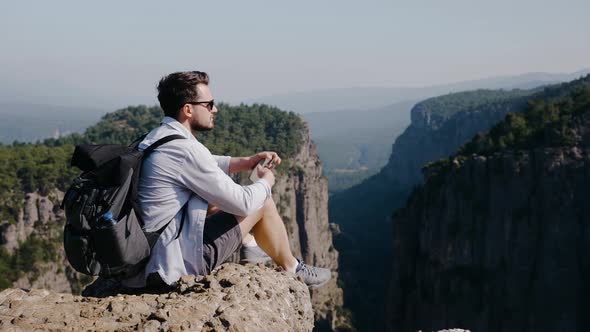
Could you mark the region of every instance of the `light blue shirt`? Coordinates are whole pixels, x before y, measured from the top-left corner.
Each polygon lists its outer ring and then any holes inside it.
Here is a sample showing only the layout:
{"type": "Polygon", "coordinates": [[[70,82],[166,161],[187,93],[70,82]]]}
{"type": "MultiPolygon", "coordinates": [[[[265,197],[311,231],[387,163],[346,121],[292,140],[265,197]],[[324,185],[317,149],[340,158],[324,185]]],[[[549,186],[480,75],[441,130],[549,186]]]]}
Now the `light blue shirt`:
{"type": "Polygon", "coordinates": [[[204,274],[203,249],[203,231],[209,202],[224,211],[239,216],[246,216],[259,209],[271,195],[271,188],[266,180],[260,179],[251,185],[243,186],[235,183],[229,175],[230,156],[215,156],[176,120],[170,117],[165,117],[160,126],[151,131],[139,145],[139,149],[143,150],[161,138],[175,134],[183,135],[187,139],[176,139],[157,148],[143,163],[139,185],[138,196],[144,228],[147,232],[156,231],[171,221],[154,246],[149,260],[143,273],[131,279],[125,280],[124,285],[132,287],[144,287],[147,276],[156,271],[167,284],[172,285],[183,275],[192,274],[204,274]],[[183,205],[188,201],[188,208],[180,236],[176,239],[181,222],[183,205]]]}

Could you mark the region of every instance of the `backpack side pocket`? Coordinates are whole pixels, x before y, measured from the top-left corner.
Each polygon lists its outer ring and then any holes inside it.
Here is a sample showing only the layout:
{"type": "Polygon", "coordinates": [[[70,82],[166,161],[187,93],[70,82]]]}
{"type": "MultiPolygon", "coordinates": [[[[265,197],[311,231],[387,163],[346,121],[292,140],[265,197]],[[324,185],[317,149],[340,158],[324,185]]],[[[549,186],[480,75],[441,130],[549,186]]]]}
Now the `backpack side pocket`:
{"type": "Polygon", "coordinates": [[[92,235],[95,247],[97,258],[101,263],[101,270],[100,275],[106,277],[124,277],[131,276],[139,272],[145,265],[146,260],[150,257],[150,247],[143,231],[140,226],[134,211],[130,209],[129,213],[123,216],[114,224],[101,225],[93,230],[92,235]]]}

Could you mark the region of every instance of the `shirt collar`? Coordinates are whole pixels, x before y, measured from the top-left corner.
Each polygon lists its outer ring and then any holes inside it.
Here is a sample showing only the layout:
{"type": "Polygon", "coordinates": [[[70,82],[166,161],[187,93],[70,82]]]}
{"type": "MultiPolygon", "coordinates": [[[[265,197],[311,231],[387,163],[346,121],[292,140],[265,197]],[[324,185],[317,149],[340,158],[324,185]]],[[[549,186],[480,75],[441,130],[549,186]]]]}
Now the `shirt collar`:
{"type": "Polygon", "coordinates": [[[157,141],[158,139],[174,134],[179,134],[185,138],[191,140],[197,140],[195,136],[191,133],[178,121],[171,117],[164,117],[161,121],[159,127],[153,129],[138,146],[139,150],[141,151],[157,141]]]}
{"type": "Polygon", "coordinates": [[[194,138],[194,135],[190,132],[179,122],[175,119],[171,117],[165,116],[162,120],[160,124],[161,125],[167,125],[174,129],[181,131],[183,135],[184,136],[188,138],[194,138]]]}

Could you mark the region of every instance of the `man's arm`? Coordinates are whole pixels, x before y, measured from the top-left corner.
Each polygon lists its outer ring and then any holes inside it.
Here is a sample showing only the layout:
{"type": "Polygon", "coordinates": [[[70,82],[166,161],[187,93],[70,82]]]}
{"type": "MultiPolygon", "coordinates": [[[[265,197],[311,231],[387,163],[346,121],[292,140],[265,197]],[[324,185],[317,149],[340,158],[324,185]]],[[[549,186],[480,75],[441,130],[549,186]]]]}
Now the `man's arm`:
{"type": "Polygon", "coordinates": [[[253,157],[251,156],[247,157],[232,157],[230,160],[229,169],[229,173],[232,174],[244,171],[251,170],[257,163],[253,157]]]}
{"type": "Polygon", "coordinates": [[[224,173],[229,175],[230,173],[230,169],[231,157],[229,156],[224,156],[212,155],[215,160],[217,163],[218,167],[222,169],[224,173]]]}
{"type": "Polygon", "coordinates": [[[276,152],[268,151],[264,151],[251,156],[245,157],[231,157],[229,164],[229,174],[233,174],[239,172],[252,170],[258,163],[260,161],[266,159],[271,159],[274,164],[280,165],[281,159],[276,152]]]}
{"type": "Polygon", "coordinates": [[[218,207],[222,210],[235,215],[245,216],[255,211],[263,205],[267,198],[271,196],[271,188],[274,182],[261,178],[253,184],[246,186],[242,186],[234,182],[221,168],[218,164],[218,160],[203,146],[200,144],[196,148],[190,149],[186,152],[184,162],[179,166],[178,175],[178,181],[192,191],[209,203],[218,207]]]}

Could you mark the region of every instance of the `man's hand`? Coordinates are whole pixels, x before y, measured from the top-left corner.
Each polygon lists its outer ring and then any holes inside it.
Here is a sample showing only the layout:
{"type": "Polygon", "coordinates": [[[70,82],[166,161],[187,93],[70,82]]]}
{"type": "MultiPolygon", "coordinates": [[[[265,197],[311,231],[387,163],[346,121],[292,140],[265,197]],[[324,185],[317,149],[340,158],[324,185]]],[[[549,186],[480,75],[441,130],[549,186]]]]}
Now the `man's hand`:
{"type": "Polygon", "coordinates": [[[268,151],[264,151],[251,156],[245,157],[234,157],[230,158],[229,173],[232,174],[243,171],[248,171],[254,169],[258,163],[262,160],[268,159],[272,161],[270,168],[274,168],[274,164],[281,164],[281,159],[276,152],[268,151]]]}
{"type": "Polygon", "coordinates": [[[251,164],[251,168],[255,167],[261,160],[269,159],[271,162],[269,167],[270,169],[274,168],[275,163],[277,165],[281,164],[281,159],[276,152],[268,151],[263,151],[265,152],[261,152],[249,157],[250,159],[251,164]]]}
{"type": "Polygon", "coordinates": [[[272,162],[269,168],[273,169],[275,164],[277,165],[281,163],[281,158],[276,152],[268,151],[264,151],[248,157],[232,157],[229,162],[229,173],[232,174],[240,172],[252,170],[261,160],[268,159],[272,161],[272,162]]]}
{"type": "Polygon", "coordinates": [[[259,165],[257,166],[256,167],[256,171],[259,178],[262,179],[266,180],[269,185],[272,189],[275,183],[275,177],[273,171],[268,167],[264,167],[260,165],[259,165]]]}

